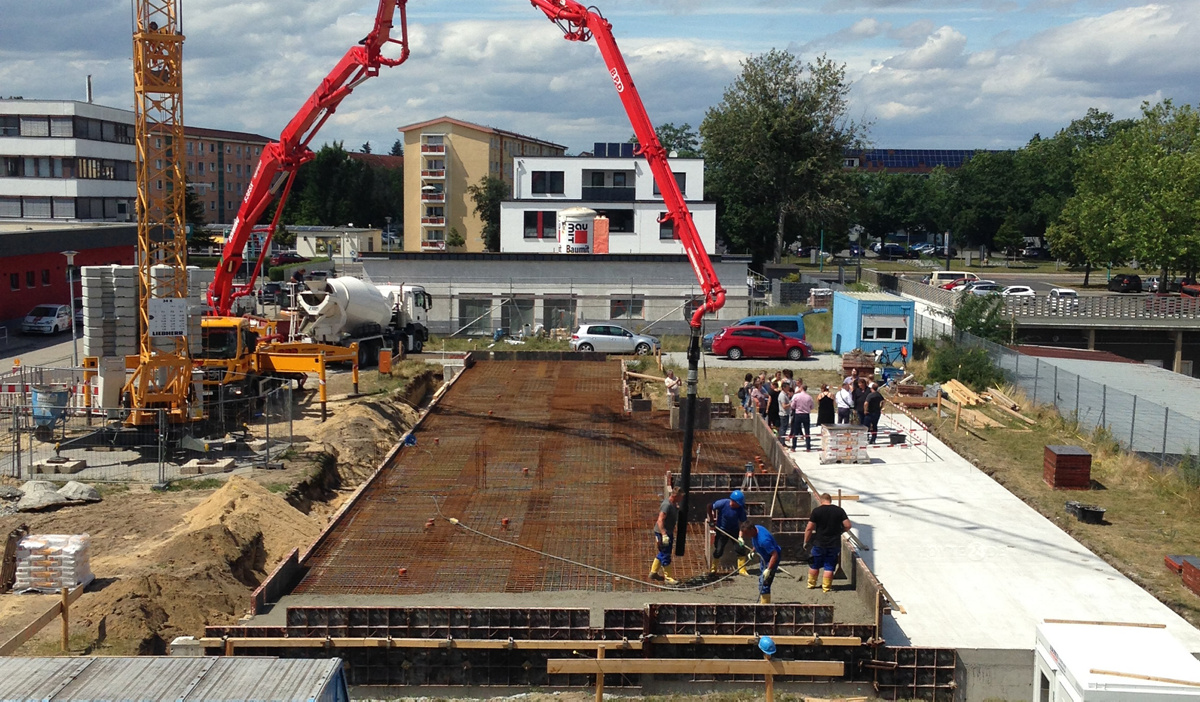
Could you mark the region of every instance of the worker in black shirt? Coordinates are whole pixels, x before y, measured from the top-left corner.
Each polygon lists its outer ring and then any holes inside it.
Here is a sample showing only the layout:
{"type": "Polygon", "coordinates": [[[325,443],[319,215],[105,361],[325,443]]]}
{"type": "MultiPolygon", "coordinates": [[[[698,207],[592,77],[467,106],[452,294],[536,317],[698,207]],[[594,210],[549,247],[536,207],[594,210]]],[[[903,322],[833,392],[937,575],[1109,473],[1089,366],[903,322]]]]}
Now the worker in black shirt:
{"type": "Polygon", "coordinates": [[[811,557],[807,585],[809,589],[816,589],[818,572],[823,569],[822,591],[827,592],[832,591],[832,580],[838,564],[841,548],[841,534],[851,529],[851,524],[845,511],[839,506],[833,505],[831,495],[826,492],[819,497],[820,505],[812,511],[805,529],[803,549],[807,551],[811,545],[811,557]]]}
{"type": "Polygon", "coordinates": [[[864,403],[866,412],[865,420],[865,424],[869,433],[869,443],[875,443],[884,399],[882,395],[879,391],[877,383],[871,383],[869,387],[869,392],[864,399],[864,403]]]}
{"type": "Polygon", "coordinates": [[[652,563],[649,576],[652,580],[664,580],[669,586],[679,583],[673,576],[671,561],[672,549],[672,535],[675,531],[683,492],[681,488],[674,487],[666,499],[662,501],[653,532],[657,547],[657,554],[652,563]]]}

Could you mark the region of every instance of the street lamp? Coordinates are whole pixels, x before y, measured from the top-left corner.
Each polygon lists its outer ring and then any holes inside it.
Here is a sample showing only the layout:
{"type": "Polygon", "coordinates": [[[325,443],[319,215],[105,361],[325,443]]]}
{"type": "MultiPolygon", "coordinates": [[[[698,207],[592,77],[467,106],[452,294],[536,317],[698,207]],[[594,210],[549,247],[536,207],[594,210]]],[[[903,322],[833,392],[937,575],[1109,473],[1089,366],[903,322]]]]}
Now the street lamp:
{"type": "Polygon", "coordinates": [[[68,272],[67,270],[70,302],[70,317],[72,340],[72,353],[73,367],[79,367],[79,363],[77,343],[77,331],[75,321],[75,300],[73,278],[74,258],[79,252],[72,250],[61,252],[67,259],[68,272]]]}

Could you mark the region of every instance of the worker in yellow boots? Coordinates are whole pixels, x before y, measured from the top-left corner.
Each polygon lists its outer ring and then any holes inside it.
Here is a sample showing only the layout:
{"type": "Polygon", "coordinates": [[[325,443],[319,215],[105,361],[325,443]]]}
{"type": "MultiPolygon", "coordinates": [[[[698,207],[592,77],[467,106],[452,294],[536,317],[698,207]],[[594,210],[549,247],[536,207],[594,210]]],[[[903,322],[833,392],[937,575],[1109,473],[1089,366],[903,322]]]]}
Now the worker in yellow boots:
{"type": "Polygon", "coordinates": [[[709,523],[715,525],[716,531],[713,546],[711,572],[716,572],[718,562],[723,555],[726,545],[731,542],[735,542],[738,555],[738,572],[742,575],[749,575],[745,567],[747,563],[747,548],[739,536],[742,524],[747,521],[747,513],[745,507],[745,498],[742,490],[733,490],[729,498],[714,501],[709,507],[708,514],[709,523]]]}
{"type": "Polygon", "coordinates": [[[675,531],[679,512],[679,505],[682,499],[682,488],[674,487],[667,498],[662,501],[654,529],[654,536],[657,544],[658,552],[652,563],[649,575],[650,579],[663,581],[670,586],[679,583],[673,576],[673,570],[671,565],[672,543],[672,535],[675,531]]]}
{"type": "Polygon", "coordinates": [[[766,527],[747,523],[743,528],[740,539],[756,552],[760,560],[759,590],[760,594],[759,604],[771,604],[771,588],[774,576],[779,566],[782,550],[766,527]]]}
{"type": "Polygon", "coordinates": [[[807,585],[808,589],[816,589],[818,572],[823,569],[822,591],[829,593],[832,589],[832,581],[839,561],[841,549],[841,535],[850,530],[852,525],[845,511],[839,506],[833,505],[831,494],[825,493],[819,496],[820,505],[811,512],[809,521],[805,528],[803,549],[807,551],[812,543],[810,564],[807,585]]]}

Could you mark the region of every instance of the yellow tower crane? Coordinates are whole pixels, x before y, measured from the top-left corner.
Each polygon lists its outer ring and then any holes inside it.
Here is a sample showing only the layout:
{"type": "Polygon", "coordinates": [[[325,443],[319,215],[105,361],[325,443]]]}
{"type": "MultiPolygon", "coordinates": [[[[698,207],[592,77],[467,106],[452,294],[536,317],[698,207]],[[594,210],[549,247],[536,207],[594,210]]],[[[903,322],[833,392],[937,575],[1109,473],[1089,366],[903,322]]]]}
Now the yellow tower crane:
{"type": "Polygon", "coordinates": [[[181,0],[134,0],[133,50],[134,54],[138,248],[139,365],[125,386],[125,398],[132,410],[127,422],[141,427],[158,423],[161,416],[171,423],[188,422],[193,365],[189,355],[187,332],[187,303],[188,285],[186,263],[184,131],[183,118],[181,0]]]}

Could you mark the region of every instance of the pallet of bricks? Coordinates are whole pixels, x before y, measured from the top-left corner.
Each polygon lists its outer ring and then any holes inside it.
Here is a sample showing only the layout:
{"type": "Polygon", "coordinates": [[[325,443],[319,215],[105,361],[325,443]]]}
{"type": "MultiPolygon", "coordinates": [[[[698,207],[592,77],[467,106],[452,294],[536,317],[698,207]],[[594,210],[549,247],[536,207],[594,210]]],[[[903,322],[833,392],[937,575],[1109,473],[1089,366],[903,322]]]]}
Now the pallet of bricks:
{"type": "Polygon", "coordinates": [[[824,464],[835,463],[869,463],[870,459],[867,453],[867,433],[866,428],[860,425],[846,425],[821,425],[821,444],[820,463],[824,464]]]}
{"type": "Polygon", "coordinates": [[[78,535],[32,535],[24,537],[17,544],[15,578],[13,586],[15,592],[36,592],[57,593],[62,588],[73,588],[78,585],[89,583],[94,577],[90,569],[90,538],[88,534],[78,535]]]}
{"type": "Polygon", "coordinates": [[[858,377],[867,379],[869,380],[873,378],[875,366],[875,359],[873,355],[866,353],[859,349],[856,349],[843,355],[842,362],[842,371],[843,377],[850,377],[853,370],[858,370],[858,377]]]}

